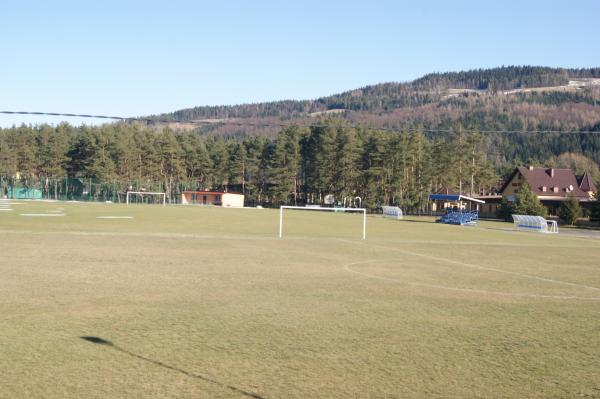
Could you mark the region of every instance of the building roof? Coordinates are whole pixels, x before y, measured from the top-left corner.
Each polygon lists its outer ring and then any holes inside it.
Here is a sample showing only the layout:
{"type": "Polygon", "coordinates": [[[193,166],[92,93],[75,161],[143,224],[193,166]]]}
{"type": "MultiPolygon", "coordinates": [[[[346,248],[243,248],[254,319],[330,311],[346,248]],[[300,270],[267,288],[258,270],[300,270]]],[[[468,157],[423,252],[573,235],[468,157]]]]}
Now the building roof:
{"type": "Polygon", "coordinates": [[[501,189],[502,193],[517,173],[520,173],[531,188],[534,194],[539,197],[554,197],[565,198],[569,196],[574,196],[578,198],[589,198],[588,193],[581,189],[574,171],[570,169],[561,169],[518,166],[501,189]]]}
{"type": "Polygon", "coordinates": [[[589,192],[597,192],[597,189],[592,178],[590,177],[589,173],[585,172],[581,178],[579,183],[579,187],[582,191],[589,192]]]}

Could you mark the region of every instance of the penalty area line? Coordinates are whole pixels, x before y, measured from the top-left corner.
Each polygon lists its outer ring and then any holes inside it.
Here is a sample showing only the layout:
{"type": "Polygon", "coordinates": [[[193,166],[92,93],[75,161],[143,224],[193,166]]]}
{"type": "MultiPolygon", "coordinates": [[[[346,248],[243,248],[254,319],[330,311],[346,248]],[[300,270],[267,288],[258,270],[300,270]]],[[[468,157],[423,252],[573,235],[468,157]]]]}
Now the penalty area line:
{"type": "MultiPolygon", "coordinates": [[[[600,288],[576,283],[553,279],[505,270],[482,266],[429,255],[423,254],[415,252],[403,250],[396,248],[392,248],[371,243],[372,246],[398,252],[404,254],[447,263],[460,266],[474,269],[490,271],[535,280],[564,285],[575,287],[588,289],[600,292],[600,288]]],[[[339,240],[341,241],[348,242],[347,240],[339,240]]]]}
{"type": "Polygon", "coordinates": [[[498,291],[470,288],[463,288],[414,282],[380,276],[373,274],[362,272],[352,269],[353,266],[363,265],[376,263],[393,262],[398,262],[398,259],[383,259],[379,260],[370,260],[350,263],[343,265],[343,270],[358,275],[369,278],[408,285],[408,286],[423,287],[459,292],[512,297],[544,299],[577,300],[596,301],[600,301],[600,297],[585,297],[573,296],[551,295],[524,293],[513,293],[498,291]]]}

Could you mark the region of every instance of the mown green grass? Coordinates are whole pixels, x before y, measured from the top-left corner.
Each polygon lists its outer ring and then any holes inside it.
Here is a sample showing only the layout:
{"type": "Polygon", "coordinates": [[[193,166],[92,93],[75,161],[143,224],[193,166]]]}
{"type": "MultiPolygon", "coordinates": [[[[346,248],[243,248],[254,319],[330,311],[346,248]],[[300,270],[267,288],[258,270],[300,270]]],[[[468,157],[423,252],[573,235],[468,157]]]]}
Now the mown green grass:
{"type": "Polygon", "coordinates": [[[404,222],[368,216],[366,241],[360,240],[361,215],[292,212],[286,213],[284,239],[278,239],[278,212],[274,210],[204,208],[198,207],[123,206],[111,204],[25,202],[0,215],[0,398],[307,398],[380,398],[469,397],[494,398],[600,397],[600,240],[510,232],[510,224],[483,222],[476,228],[436,225],[428,218],[408,218],[404,222]],[[63,208],[66,216],[49,218],[22,217],[19,213],[42,213],[63,208]],[[111,342],[112,346],[85,341],[82,336],[95,336],[111,342]],[[128,215],[135,219],[95,219],[103,215],[128,215]]]}

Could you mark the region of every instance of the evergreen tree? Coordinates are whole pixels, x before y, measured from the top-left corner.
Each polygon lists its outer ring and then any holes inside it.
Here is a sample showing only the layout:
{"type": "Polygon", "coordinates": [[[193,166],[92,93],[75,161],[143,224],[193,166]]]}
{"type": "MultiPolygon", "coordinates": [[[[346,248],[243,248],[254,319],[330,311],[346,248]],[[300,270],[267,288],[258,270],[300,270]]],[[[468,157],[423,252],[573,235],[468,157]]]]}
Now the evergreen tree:
{"type": "Polygon", "coordinates": [[[531,189],[528,184],[522,184],[516,192],[516,198],[514,206],[514,214],[542,216],[545,217],[547,213],[546,209],[535,195],[531,189]]]}
{"type": "Polygon", "coordinates": [[[289,203],[290,195],[294,204],[297,204],[298,196],[300,173],[300,152],[299,137],[300,133],[298,127],[292,127],[282,130],[279,134],[277,140],[274,145],[269,165],[270,169],[269,178],[270,185],[269,190],[272,200],[276,204],[280,205],[289,203]]]}
{"type": "Polygon", "coordinates": [[[227,171],[228,169],[228,185],[240,186],[243,194],[245,194],[246,172],[246,163],[247,159],[246,148],[242,142],[233,140],[228,143],[227,148],[229,153],[227,171]]]}
{"type": "Polygon", "coordinates": [[[252,203],[261,203],[260,198],[262,191],[258,190],[262,187],[259,177],[264,176],[261,173],[262,158],[266,148],[270,144],[269,140],[264,137],[253,137],[244,139],[244,145],[246,149],[245,182],[245,193],[247,197],[247,202],[252,203]]]}
{"type": "Polygon", "coordinates": [[[374,132],[367,137],[364,145],[361,159],[363,175],[362,193],[361,194],[364,206],[371,208],[379,207],[386,202],[384,197],[385,193],[384,185],[385,181],[384,167],[385,145],[385,137],[382,133],[374,132]]]}
{"type": "Polygon", "coordinates": [[[580,206],[579,202],[574,196],[569,196],[566,201],[562,203],[559,209],[559,214],[560,218],[570,225],[574,225],[577,220],[582,214],[582,210],[580,206]]]}
{"type": "MultiPolygon", "coordinates": [[[[155,154],[159,178],[155,179],[154,182],[162,182],[158,188],[165,191],[167,198],[172,199],[178,193],[176,190],[176,184],[185,174],[185,169],[182,154],[182,150],[175,136],[171,130],[167,128],[155,136],[155,154]]],[[[156,190],[156,187],[151,190],[156,190]]]]}
{"type": "Polygon", "coordinates": [[[498,208],[496,213],[497,217],[507,222],[511,221],[512,219],[512,214],[516,213],[514,209],[514,205],[513,203],[508,201],[506,198],[502,198],[500,205],[498,208]]]}
{"type": "Polygon", "coordinates": [[[359,183],[360,173],[360,167],[359,163],[360,155],[360,144],[355,129],[340,127],[337,131],[335,142],[336,151],[335,162],[334,187],[333,192],[337,201],[342,201],[348,197],[353,197],[356,195],[359,183]]]}
{"type": "Polygon", "coordinates": [[[590,220],[595,221],[600,221],[600,190],[598,190],[595,194],[595,200],[592,204],[592,206],[590,216],[590,220]]]}

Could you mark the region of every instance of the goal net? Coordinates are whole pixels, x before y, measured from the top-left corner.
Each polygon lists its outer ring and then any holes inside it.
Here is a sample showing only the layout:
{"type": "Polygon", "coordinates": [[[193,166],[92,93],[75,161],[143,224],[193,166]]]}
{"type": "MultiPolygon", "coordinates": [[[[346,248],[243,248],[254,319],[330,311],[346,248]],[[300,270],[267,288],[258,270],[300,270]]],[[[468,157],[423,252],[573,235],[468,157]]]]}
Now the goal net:
{"type": "MultiPolygon", "coordinates": [[[[362,216],[362,228],[357,233],[363,240],[366,239],[366,208],[343,208],[311,206],[302,207],[298,206],[280,206],[279,225],[279,238],[283,238],[284,226],[284,216],[291,212],[300,211],[307,212],[307,218],[310,213],[316,214],[325,212],[325,213],[329,212],[334,213],[338,212],[341,213],[357,213],[362,216]]],[[[341,220],[330,220],[330,228],[334,229],[336,228],[341,229],[343,224],[341,220]]],[[[308,221],[310,226],[316,226],[322,230],[324,226],[320,223],[318,219],[308,221]]],[[[298,219],[293,220],[286,216],[285,219],[288,223],[293,223],[298,221],[298,219]]],[[[358,227],[356,223],[350,223],[351,228],[356,228],[358,231],[358,227]]]]}
{"type": "Polygon", "coordinates": [[[166,205],[166,194],[163,192],[150,192],[132,191],[128,191],[126,197],[126,204],[155,204],[166,205]]]}

